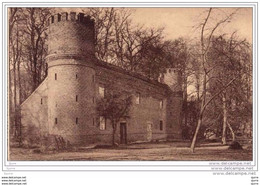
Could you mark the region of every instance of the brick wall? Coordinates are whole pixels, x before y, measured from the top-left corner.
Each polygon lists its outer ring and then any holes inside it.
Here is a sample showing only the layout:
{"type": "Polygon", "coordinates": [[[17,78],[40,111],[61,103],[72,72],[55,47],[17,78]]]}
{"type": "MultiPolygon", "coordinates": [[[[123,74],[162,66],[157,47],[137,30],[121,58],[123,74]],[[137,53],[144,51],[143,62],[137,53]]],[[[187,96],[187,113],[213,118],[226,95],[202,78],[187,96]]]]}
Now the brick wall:
{"type": "Polygon", "coordinates": [[[61,18],[59,22],[57,18],[56,19],[57,15],[56,13],[53,23],[50,23],[48,31],[48,53],[49,55],[56,54],[64,54],[64,53],[77,55],[82,56],[90,54],[93,55],[94,51],[94,25],[89,26],[89,23],[86,21],[79,21],[77,16],[75,16],[75,19],[70,18],[73,17],[70,13],[67,19],[62,19],[61,18]]]}
{"type": "MultiPolygon", "coordinates": [[[[27,131],[28,126],[32,126],[33,125],[39,130],[41,134],[47,134],[48,132],[48,110],[47,112],[48,105],[47,86],[47,82],[48,78],[46,78],[41,84],[21,105],[21,121],[24,129],[23,130],[23,135],[25,136],[28,134],[27,131]]],[[[29,133],[32,134],[36,134],[34,133],[29,133]]]]}
{"type": "Polygon", "coordinates": [[[48,76],[48,95],[49,99],[48,106],[48,114],[49,128],[50,134],[63,136],[65,138],[69,138],[71,143],[81,144],[85,143],[84,139],[80,139],[84,136],[93,134],[93,119],[95,119],[95,82],[93,81],[93,77],[95,74],[95,70],[91,67],[84,65],[80,65],[85,62],[71,59],[59,59],[49,63],[48,76]]]}

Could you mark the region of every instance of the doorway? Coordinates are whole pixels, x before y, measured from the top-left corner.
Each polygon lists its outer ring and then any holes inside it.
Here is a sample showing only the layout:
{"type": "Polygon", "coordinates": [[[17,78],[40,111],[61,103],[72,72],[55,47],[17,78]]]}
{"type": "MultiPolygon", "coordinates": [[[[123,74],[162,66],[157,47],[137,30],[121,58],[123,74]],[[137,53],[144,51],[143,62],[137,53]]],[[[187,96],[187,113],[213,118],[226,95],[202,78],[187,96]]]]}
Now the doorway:
{"type": "Polygon", "coordinates": [[[147,122],[147,141],[150,141],[148,142],[152,141],[152,122],[147,122]]]}
{"type": "Polygon", "coordinates": [[[127,123],[123,122],[121,123],[120,124],[120,144],[127,144],[127,135],[126,124],[127,123]]]}

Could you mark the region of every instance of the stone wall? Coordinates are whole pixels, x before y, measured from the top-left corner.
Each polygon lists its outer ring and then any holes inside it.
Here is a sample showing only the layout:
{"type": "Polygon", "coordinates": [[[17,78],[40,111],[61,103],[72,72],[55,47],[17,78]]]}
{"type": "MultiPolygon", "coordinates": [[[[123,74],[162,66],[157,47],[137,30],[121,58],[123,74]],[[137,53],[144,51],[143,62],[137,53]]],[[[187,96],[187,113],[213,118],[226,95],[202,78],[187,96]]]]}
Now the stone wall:
{"type": "MultiPolygon", "coordinates": [[[[169,89],[167,85],[159,83],[155,81],[151,81],[149,80],[134,74],[131,74],[115,67],[105,64],[107,65],[99,65],[96,69],[97,82],[96,87],[96,92],[98,92],[98,86],[106,86],[106,84],[112,83],[120,89],[125,90],[133,95],[133,104],[130,113],[130,118],[125,120],[127,125],[127,139],[128,143],[142,141],[161,140],[180,138],[180,116],[182,103],[182,99],[179,93],[173,92],[169,89]],[[148,124],[152,124],[152,138],[149,140],[148,131],[148,124]],[[138,105],[136,102],[137,94],[141,95],[140,96],[140,102],[138,105]],[[164,102],[160,108],[160,101],[164,102]],[[162,131],[160,125],[160,121],[162,121],[162,131]]],[[[112,130],[111,125],[107,123],[107,130],[100,130],[98,134],[111,134],[112,130]]],[[[120,133],[120,129],[118,124],[116,135],[116,139],[119,144],[120,133]]]]}
{"type": "MultiPolygon", "coordinates": [[[[47,93],[48,89],[47,86],[47,82],[48,78],[46,78],[34,92],[21,104],[21,121],[23,128],[23,136],[25,136],[28,134],[27,131],[28,127],[31,126],[36,127],[34,128],[40,131],[38,134],[48,134],[48,98],[47,93]]],[[[31,134],[35,134],[37,133],[28,133],[31,134]]]]}

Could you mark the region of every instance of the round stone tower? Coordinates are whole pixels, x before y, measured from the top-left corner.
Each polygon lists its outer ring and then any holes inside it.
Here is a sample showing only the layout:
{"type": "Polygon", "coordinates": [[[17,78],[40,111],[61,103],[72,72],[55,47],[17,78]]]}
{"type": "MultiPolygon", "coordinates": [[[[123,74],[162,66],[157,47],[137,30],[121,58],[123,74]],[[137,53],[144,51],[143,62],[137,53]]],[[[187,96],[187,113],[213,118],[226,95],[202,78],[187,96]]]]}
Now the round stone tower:
{"type": "Polygon", "coordinates": [[[67,141],[74,144],[84,144],[86,139],[87,134],[93,124],[93,120],[95,115],[95,76],[94,53],[94,21],[88,16],[81,13],[77,14],[74,12],[64,13],[52,15],[49,20],[48,41],[48,55],[46,58],[48,65],[48,115],[49,133],[53,135],[62,136],[67,141]]]}
{"type": "Polygon", "coordinates": [[[168,68],[164,74],[159,77],[159,82],[167,84],[173,92],[177,92],[182,91],[182,87],[181,84],[182,86],[181,74],[178,68],[168,68]]]}
{"type": "Polygon", "coordinates": [[[181,120],[182,100],[182,77],[180,72],[178,68],[168,68],[166,72],[161,78],[160,82],[167,84],[171,90],[172,91],[168,94],[167,101],[167,114],[166,112],[167,118],[168,127],[167,130],[168,134],[167,135],[168,139],[180,139],[181,137],[181,120]]]}

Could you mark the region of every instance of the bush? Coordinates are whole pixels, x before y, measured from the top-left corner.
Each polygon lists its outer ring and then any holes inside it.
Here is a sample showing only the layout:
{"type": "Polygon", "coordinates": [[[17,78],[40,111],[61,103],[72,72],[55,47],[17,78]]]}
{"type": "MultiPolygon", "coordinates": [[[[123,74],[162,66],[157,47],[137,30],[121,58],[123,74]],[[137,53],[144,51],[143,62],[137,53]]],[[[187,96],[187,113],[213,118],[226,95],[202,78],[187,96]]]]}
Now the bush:
{"type": "Polygon", "coordinates": [[[238,150],[242,150],[243,149],[240,143],[236,141],[234,141],[230,144],[229,149],[238,150]]]}
{"type": "Polygon", "coordinates": [[[34,125],[31,124],[27,125],[27,126],[23,135],[23,145],[28,148],[35,148],[40,145],[40,140],[41,142],[40,137],[41,137],[39,131],[39,129],[34,125]]]}
{"type": "Polygon", "coordinates": [[[34,148],[33,153],[37,153],[38,154],[42,152],[40,149],[35,149],[34,148]]]}
{"type": "Polygon", "coordinates": [[[43,153],[49,151],[63,151],[67,150],[68,151],[73,150],[73,146],[71,145],[69,141],[65,140],[61,135],[50,135],[46,133],[42,133],[40,129],[34,125],[32,124],[28,124],[24,130],[23,137],[23,147],[31,149],[35,149],[31,152],[36,153],[43,153]]]}

